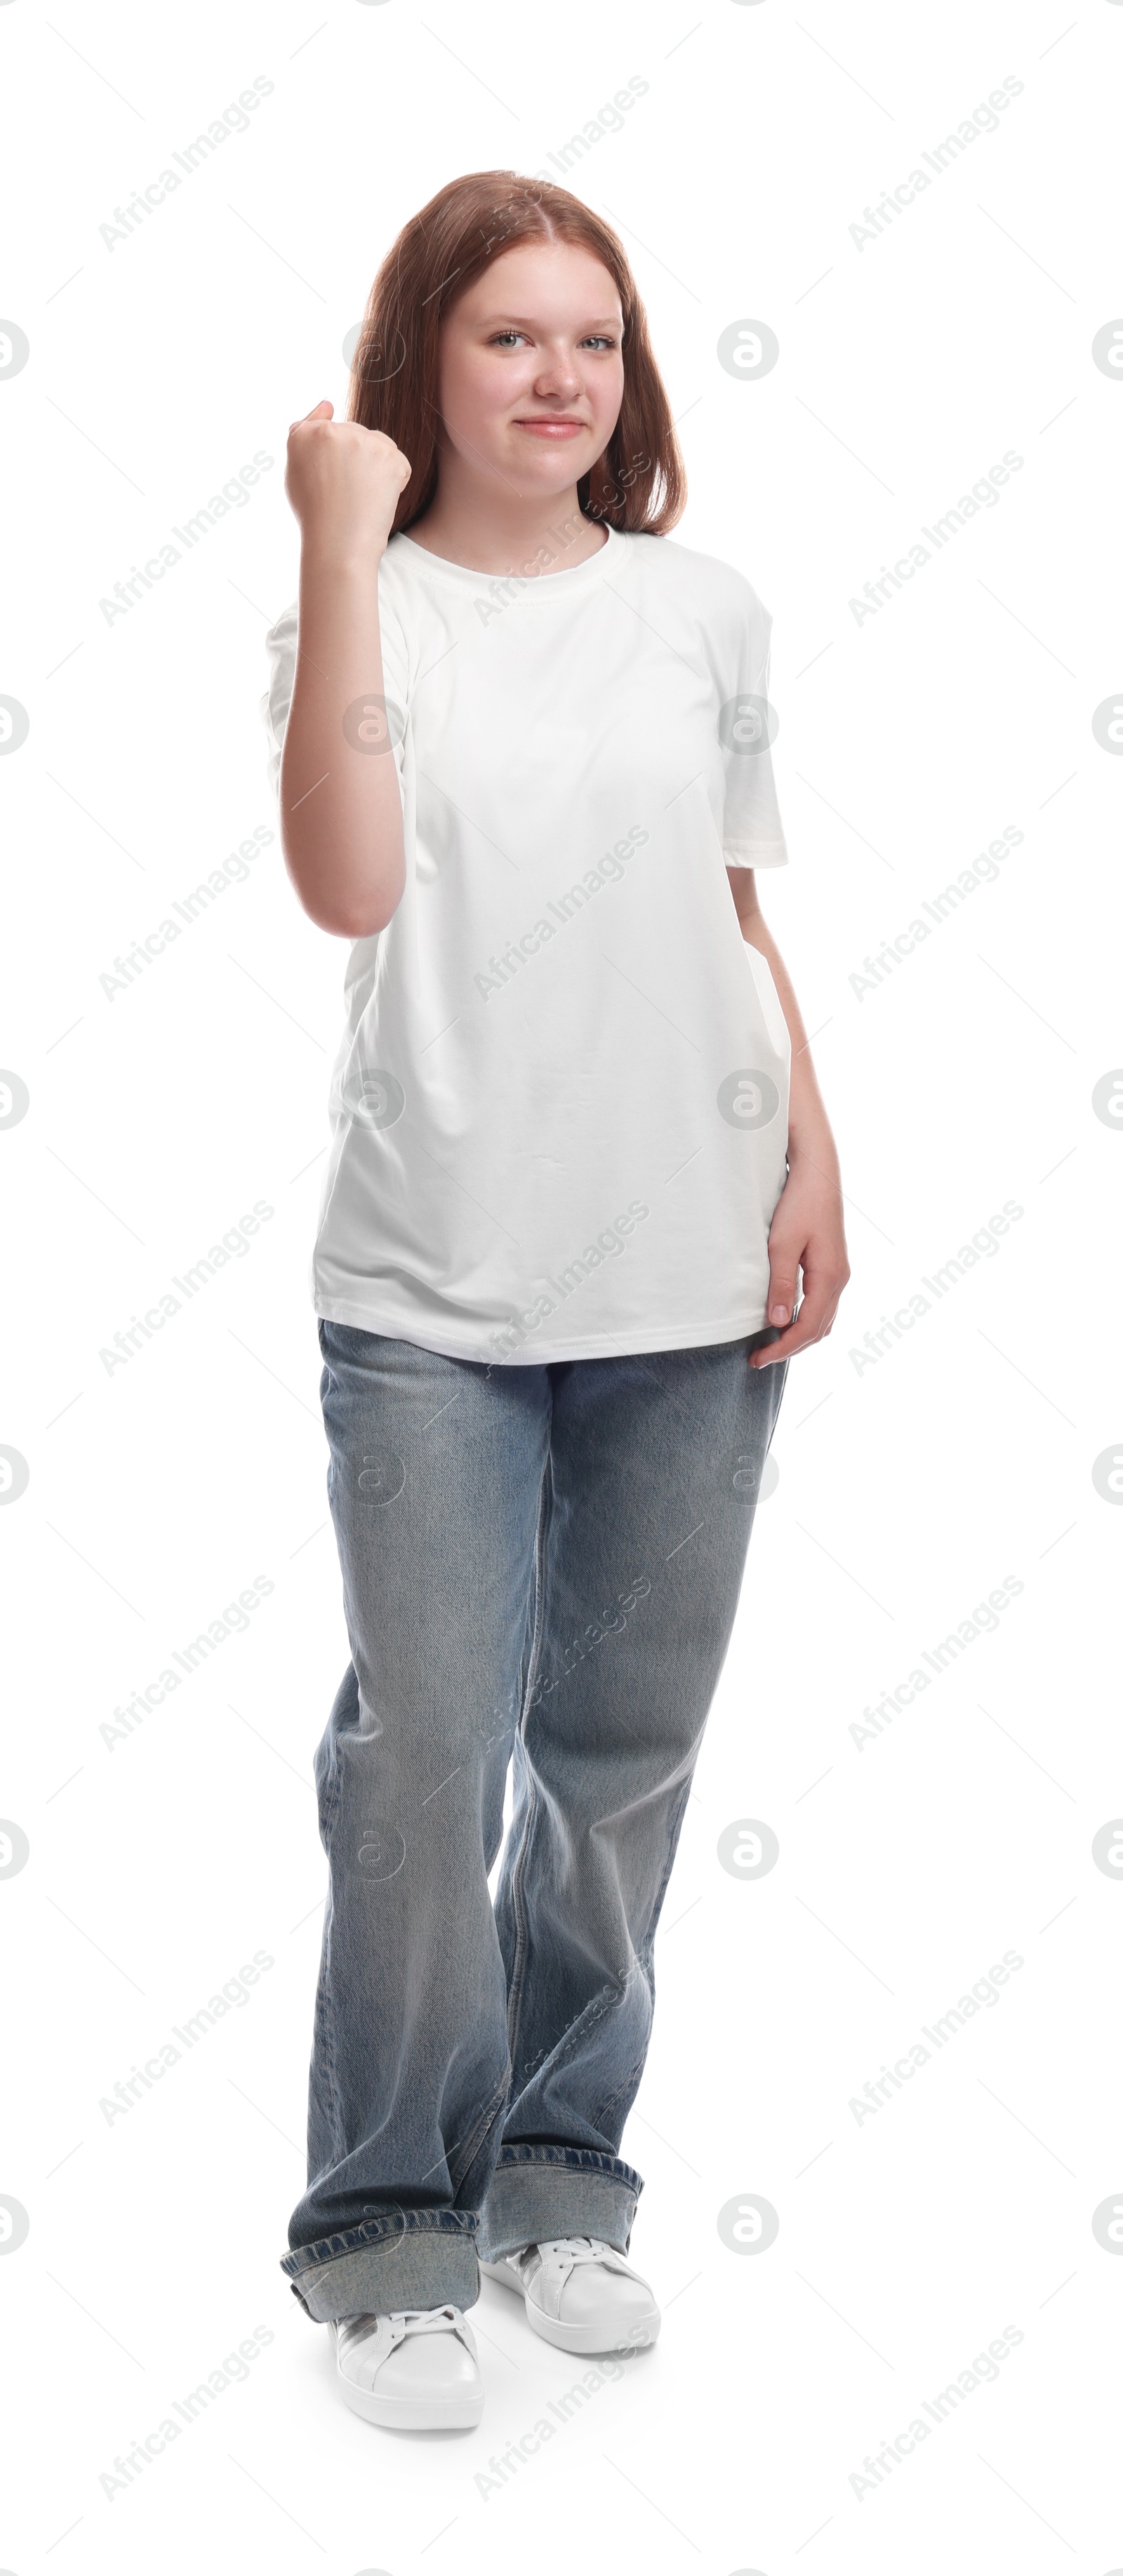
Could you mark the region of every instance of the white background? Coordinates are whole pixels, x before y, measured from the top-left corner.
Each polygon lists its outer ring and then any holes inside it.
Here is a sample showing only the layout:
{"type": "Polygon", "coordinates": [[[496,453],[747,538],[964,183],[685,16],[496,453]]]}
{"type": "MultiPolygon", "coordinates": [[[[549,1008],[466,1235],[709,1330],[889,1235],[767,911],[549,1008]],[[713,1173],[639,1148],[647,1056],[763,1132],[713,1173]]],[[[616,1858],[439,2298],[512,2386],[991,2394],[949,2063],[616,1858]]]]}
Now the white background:
{"type": "Polygon", "coordinates": [[[1093,2234],[1093,2212],[1122,2192],[1118,1887],[1090,1847],[1123,1804],[1109,1606],[1123,1521],[1091,1471],[1123,1434],[1117,1363],[1119,1125],[1094,1113],[1093,1086],[1122,1061],[1115,878],[1123,765],[1094,738],[1092,713],[1121,690],[1117,493],[1123,384],[1092,361],[1093,335],[1123,310],[1117,171],[1123,12],[1115,0],[905,9],[796,0],[644,0],[644,6],[213,0],[190,11],[1,0],[9,176],[3,309],[30,341],[28,364],[4,382],[7,616],[0,681],[31,727],[1,766],[6,966],[1,1060],[28,1086],[28,1113],[0,1132],[7,1246],[0,1441],[28,1462],[27,1489],[0,1514],[7,1591],[5,1811],[30,1844],[5,1882],[8,2107],[0,2186],[31,2223],[0,2269],[7,2311],[7,2562],[13,2571],[236,2567],[333,2571],[602,2566],[715,2571],[1109,2570],[1123,2563],[1117,2465],[1122,2264],[1093,2234]],[[325,394],[345,408],[343,343],[398,226],[452,175],[540,168],[634,74],[649,90],[570,174],[633,260],[685,451],[691,500],[676,537],[743,569],[774,615],[775,768],[793,863],[760,891],[801,997],[843,1158],[854,1274],[832,1338],[792,1364],[741,1606],[658,1939],[656,2038],[623,2151],[647,2176],[632,2252],[665,2304],[663,2340],[488,2489],[478,2481],[581,2375],[489,2284],[475,2312],[489,2397],[478,2434],[410,2441],[363,2426],[338,2403],[329,2353],[278,2269],[303,2172],[304,2097],[324,1880],[310,1761],[347,1659],[307,1280],[346,951],[301,914],[274,843],[209,914],[111,1000],[98,979],[259,824],[274,829],[259,716],[266,626],[294,594],[298,548],[281,481],[288,423],[325,394]],[[98,1730],[258,1573],[274,1584],[244,1634],[112,1748],[98,1730]],[[98,230],[258,74],[275,84],[249,126],[115,247],[98,230]],[[274,1210],[251,1247],[117,1369],[98,1354],[259,1198],[274,1210]],[[112,624],[98,603],[260,449],[276,460],[250,497],[112,624]],[[1009,824],[1025,836],[990,882],[860,999],[849,978],[1009,824]],[[111,2123],[99,2102],[259,1949],[273,1960],[250,1997],[111,2123]],[[890,602],[859,624],[848,603],[1010,448],[1023,466],[890,602]],[[1007,75],[1024,84],[999,122],[870,242],[849,230],[1007,75]],[[108,2497],[101,2475],[260,2325],[274,2340],[179,2441],[108,2497]],[[858,1745],[850,1728],[1009,1575],[1024,1589],[893,1727],[858,1745]],[[900,2092],[859,2122],[849,2104],[1008,1949],[1024,1964],[900,2092]],[[1024,2340],[919,2448],[856,2492],[853,2475],[1011,2323],[1024,2340]],[[1003,1238],[869,1366],[851,1354],[1009,1200],[1023,1211],[1003,1238]],[[745,317],[769,322],[781,357],[759,382],[720,367],[719,334],[745,317]],[[718,1835],[744,1816],[771,1824],[780,1859],[756,1882],[721,1867],[718,1835]],[[779,2213],[776,2242],[748,2260],[722,2243],[717,2213],[751,2193],[779,2213]]]}

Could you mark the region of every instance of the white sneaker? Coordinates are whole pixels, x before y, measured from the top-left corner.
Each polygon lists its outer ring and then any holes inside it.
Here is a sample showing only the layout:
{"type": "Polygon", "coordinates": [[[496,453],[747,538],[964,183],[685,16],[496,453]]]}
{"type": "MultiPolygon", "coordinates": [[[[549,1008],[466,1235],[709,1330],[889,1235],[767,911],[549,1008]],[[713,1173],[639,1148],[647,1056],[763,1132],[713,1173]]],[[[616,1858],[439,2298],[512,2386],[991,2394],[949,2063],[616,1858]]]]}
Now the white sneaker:
{"type": "Polygon", "coordinates": [[[483,2409],[484,2393],[473,2332],[459,2309],[451,2305],[433,2309],[395,2312],[379,2317],[369,2313],[329,2321],[336,2351],[338,2380],[344,2401],[368,2422],[403,2430],[458,2429],[477,2425],[483,2409]]]}
{"type": "Polygon", "coordinates": [[[584,2236],[526,2245],[496,2262],[479,2261],[481,2271],[524,2296],[527,2319],[534,2331],[557,2348],[579,2353],[641,2348],[654,2343],[660,2328],[660,2314],[649,2284],[629,2267],[620,2254],[602,2241],[584,2236]]]}

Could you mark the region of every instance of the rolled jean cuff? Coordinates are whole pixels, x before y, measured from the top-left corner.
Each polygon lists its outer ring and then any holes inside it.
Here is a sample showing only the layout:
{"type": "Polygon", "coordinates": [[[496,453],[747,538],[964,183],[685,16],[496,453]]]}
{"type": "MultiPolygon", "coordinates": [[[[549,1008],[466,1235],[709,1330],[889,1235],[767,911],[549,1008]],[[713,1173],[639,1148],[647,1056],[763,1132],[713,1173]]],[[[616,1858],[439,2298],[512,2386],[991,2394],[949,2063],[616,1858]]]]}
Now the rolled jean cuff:
{"type": "Polygon", "coordinates": [[[520,2246],[572,2235],[596,2236],[623,2254],[627,2251],[643,2179],[629,2165],[606,2153],[569,2147],[516,2145],[503,2147],[478,2222],[478,2253],[484,2261],[497,2261],[520,2246]]]}
{"type": "Polygon", "coordinates": [[[431,2308],[451,2304],[466,2310],[479,2298],[479,2274],[475,2243],[476,2213],[442,2210],[406,2211],[367,2221],[288,2252],[280,2261],[293,2291],[310,2318],[319,2322],[366,2313],[382,2315],[411,2308],[431,2308]]]}

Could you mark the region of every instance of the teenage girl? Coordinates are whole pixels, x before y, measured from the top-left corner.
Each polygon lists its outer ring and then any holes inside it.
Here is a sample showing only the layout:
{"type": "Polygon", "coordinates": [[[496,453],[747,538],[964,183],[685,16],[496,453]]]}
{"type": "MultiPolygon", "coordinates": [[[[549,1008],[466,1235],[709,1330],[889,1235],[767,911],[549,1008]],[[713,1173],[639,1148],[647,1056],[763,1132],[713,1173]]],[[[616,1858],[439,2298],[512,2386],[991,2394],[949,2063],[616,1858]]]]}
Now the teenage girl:
{"type": "Polygon", "coordinates": [[[658,2333],[656,2296],[627,2259],[642,2177],[618,2152],[651,2037],[654,1940],[705,1723],[734,1624],[756,1498],[791,1356],[828,1334],[848,1272],[837,1159],[791,983],[758,907],[755,872],[787,861],[770,757],[769,614],[739,568],[671,540],[686,494],[670,410],[627,259],[615,234],[569,191],[502,171],[455,179],[406,224],[375,278],[353,365],[348,419],[322,400],[289,435],[287,489],[301,532],[299,598],[270,631],[269,723],[289,876],[314,923],[351,943],[311,1282],[350,1660],[314,1761],[330,1873],[311,2055],[307,2186],[281,2264],[308,2316],[331,2325],[343,2398],[372,2422],[411,2428],[475,2424],[484,2402],[469,2309],[483,2269],[518,2295],[533,2330],[569,2352],[636,2348],[658,2333]],[[513,1761],[513,1810],[493,1906],[489,1889],[513,1761]]]}

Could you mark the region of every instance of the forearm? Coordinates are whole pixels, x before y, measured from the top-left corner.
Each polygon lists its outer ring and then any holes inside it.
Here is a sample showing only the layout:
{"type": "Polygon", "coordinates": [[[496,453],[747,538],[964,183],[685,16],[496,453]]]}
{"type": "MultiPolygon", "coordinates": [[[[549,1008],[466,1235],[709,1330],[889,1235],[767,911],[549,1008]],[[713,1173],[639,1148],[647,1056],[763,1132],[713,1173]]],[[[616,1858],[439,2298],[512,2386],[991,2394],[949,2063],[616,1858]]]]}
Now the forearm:
{"type": "Polygon", "coordinates": [[[837,1151],[811,1058],[809,1041],[791,979],[775,942],[761,914],[755,893],[738,901],[730,873],[742,936],[767,959],[791,1039],[791,1063],[789,1117],[789,1163],[804,1159],[835,1180],[839,1172],[837,1151]]]}
{"type": "Polygon", "coordinates": [[[384,697],[376,557],[328,561],[304,548],[301,561],[297,663],[280,769],[282,843],[287,867],[304,909],[324,930],[356,939],[383,929],[401,898],[405,872],[401,798],[392,747],[376,706],[366,724],[378,747],[368,752],[348,739],[343,720],[347,711],[384,697]]]}

